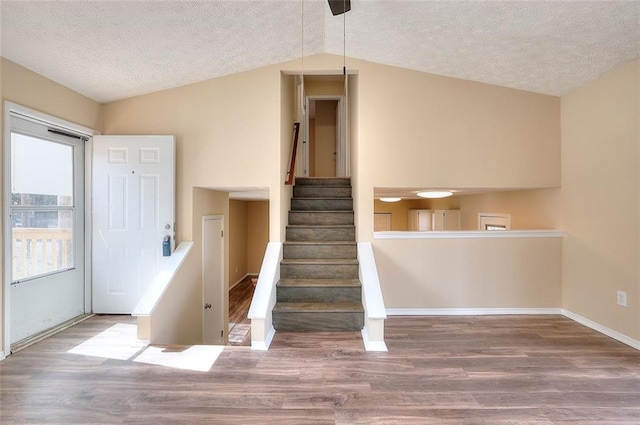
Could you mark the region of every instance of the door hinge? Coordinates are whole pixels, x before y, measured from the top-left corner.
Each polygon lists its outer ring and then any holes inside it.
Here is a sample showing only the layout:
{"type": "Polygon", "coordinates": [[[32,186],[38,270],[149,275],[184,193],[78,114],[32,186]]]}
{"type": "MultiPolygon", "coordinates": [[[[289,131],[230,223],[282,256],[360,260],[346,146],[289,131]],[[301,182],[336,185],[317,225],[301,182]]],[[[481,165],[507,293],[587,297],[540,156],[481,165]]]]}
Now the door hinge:
{"type": "Polygon", "coordinates": [[[224,330],[221,330],[221,338],[225,337],[224,336],[224,330]]]}
{"type": "Polygon", "coordinates": [[[221,237],[224,237],[224,233],[225,232],[221,231],[221,237]]]}

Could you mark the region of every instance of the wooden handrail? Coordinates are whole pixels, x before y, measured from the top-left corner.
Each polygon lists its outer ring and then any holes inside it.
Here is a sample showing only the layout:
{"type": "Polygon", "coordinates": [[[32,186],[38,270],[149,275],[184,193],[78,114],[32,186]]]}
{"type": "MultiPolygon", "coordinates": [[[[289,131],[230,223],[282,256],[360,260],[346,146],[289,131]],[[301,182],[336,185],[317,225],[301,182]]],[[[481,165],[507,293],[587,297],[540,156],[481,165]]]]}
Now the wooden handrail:
{"type": "Polygon", "coordinates": [[[295,163],[297,151],[298,140],[300,124],[299,122],[295,122],[293,128],[292,152],[289,165],[289,170],[287,174],[287,178],[285,182],[286,185],[292,185],[294,178],[295,163]]]}

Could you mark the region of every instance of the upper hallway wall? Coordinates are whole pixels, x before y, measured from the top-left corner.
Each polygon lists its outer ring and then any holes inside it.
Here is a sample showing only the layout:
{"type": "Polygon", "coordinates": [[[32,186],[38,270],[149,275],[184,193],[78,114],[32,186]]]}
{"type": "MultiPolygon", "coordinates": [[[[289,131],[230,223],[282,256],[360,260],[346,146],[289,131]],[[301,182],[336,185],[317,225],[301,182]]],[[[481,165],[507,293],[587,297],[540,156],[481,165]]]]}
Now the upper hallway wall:
{"type": "MultiPolygon", "coordinates": [[[[559,98],[433,75],[349,58],[347,65],[349,72],[358,72],[358,120],[350,122],[357,127],[358,140],[354,140],[358,173],[356,193],[361,195],[356,202],[360,240],[370,239],[372,230],[373,204],[370,197],[374,186],[423,187],[504,187],[517,188],[552,187],[560,185],[559,98]]],[[[281,112],[292,108],[282,108],[281,71],[301,72],[301,61],[297,60],[107,104],[103,116],[105,134],[173,134],[177,136],[177,231],[179,239],[190,239],[191,187],[267,186],[271,193],[271,240],[282,238],[283,218],[279,207],[288,203],[280,200],[281,178],[289,148],[283,144],[281,112]]],[[[305,58],[304,69],[334,73],[342,71],[342,57],[324,54],[305,58]]]]}

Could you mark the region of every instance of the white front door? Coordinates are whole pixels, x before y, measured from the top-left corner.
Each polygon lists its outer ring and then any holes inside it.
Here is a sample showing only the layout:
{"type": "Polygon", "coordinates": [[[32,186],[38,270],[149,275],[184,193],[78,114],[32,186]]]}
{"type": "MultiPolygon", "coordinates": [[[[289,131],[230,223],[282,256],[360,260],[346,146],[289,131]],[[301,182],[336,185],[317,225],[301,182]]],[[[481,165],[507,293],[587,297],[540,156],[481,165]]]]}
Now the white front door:
{"type": "Polygon", "coordinates": [[[93,136],[93,211],[92,256],[93,313],[106,313],[130,314],[157,273],[162,251],[163,238],[169,236],[173,243],[174,231],[175,141],[174,136],[93,136]]]}
{"type": "Polygon", "coordinates": [[[227,297],[225,297],[223,259],[224,252],[223,225],[223,216],[203,216],[203,306],[204,310],[203,319],[203,343],[207,345],[219,345],[224,344],[225,308],[227,297]]]}
{"type": "Polygon", "coordinates": [[[6,243],[8,256],[5,262],[8,282],[10,286],[8,309],[10,313],[9,342],[12,344],[47,330],[85,313],[84,234],[84,144],[87,139],[86,135],[75,133],[68,129],[59,127],[10,112],[9,124],[10,136],[5,150],[8,170],[7,226],[6,243]]]}

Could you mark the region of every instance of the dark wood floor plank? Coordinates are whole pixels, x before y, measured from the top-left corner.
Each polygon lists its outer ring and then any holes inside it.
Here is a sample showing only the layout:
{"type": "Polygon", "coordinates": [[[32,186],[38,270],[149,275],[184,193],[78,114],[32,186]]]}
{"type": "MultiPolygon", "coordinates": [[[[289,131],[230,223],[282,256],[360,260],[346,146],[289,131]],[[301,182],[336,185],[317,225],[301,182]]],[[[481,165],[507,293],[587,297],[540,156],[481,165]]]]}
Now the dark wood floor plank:
{"type": "MultiPolygon", "coordinates": [[[[373,424],[407,425],[411,424],[570,425],[640,424],[640,352],[560,316],[444,317],[390,317],[385,326],[389,353],[366,353],[358,332],[326,333],[276,333],[270,352],[252,351],[246,346],[226,346],[210,369],[204,372],[138,362],[144,349],[130,346],[130,358],[120,359],[73,353],[69,351],[117,324],[133,325],[136,321],[127,316],[97,316],[0,361],[0,421],[1,425],[106,424],[136,425],[149,424],[274,424],[278,425],[373,424]]],[[[191,347],[157,347],[168,357],[186,354],[191,347]]]]}

